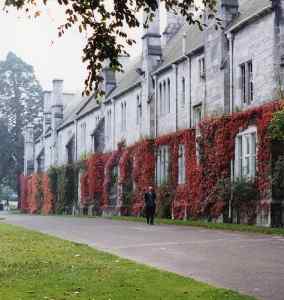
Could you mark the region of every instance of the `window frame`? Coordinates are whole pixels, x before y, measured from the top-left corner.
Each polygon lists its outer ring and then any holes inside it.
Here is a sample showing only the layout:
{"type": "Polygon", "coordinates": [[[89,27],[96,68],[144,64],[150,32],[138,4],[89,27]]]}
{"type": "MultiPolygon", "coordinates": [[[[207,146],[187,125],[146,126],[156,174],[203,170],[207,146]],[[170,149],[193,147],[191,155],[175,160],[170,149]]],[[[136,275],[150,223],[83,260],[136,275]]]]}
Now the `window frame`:
{"type": "Polygon", "coordinates": [[[203,54],[202,56],[198,58],[198,63],[199,73],[199,77],[200,81],[206,80],[205,79],[205,57],[203,54]]]}
{"type": "Polygon", "coordinates": [[[254,100],[254,83],[253,68],[253,64],[252,59],[249,60],[239,65],[241,79],[240,77],[241,85],[241,100],[243,105],[250,105],[254,100]]]}
{"type": "Polygon", "coordinates": [[[185,145],[183,144],[179,144],[178,147],[178,183],[179,185],[187,183],[186,182],[186,168],[185,151],[185,145]]]}
{"type": "Polygon", "coordinates": [[[170,162],[169,164],[170,156],[169,145],[160,145],[156,152],[156,172],[155,170],[156,176],[156,182],[157,186],[160,186],[164,184],[167,184],[169,180],[169,170],[170,162]]]}
{"type": "Polygon", "coordinates": [[[255,178],[257,174],[257,153],[258,149],[257,132],[257,128],[254,126],[252,126],[247,129],[241,132],[236,136],[235,141],[235,162],[234,173],[236,178],[255,178]]]}

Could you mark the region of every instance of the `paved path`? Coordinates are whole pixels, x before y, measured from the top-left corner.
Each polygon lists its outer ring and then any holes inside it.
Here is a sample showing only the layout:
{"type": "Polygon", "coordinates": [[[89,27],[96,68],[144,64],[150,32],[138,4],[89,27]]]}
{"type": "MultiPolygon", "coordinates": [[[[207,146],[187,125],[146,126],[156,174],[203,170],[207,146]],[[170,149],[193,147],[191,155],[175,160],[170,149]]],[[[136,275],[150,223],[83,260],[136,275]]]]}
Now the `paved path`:
{"type": "Polygon", "coordinates": [[[235,233],[177,226],[160,225],[150,226],[146,224],[122,221],[113,221],[99,218],[95,219],[87,218],[27,216],[23,215],[5,215],[6,222],[19,225],[70,240],[85,243],[91,246],[140,262],[171,271],[219,286],[237,290],[243,293],[254,295],[260,299],[275,300],[284,300],[284,237],[235,233]]]}

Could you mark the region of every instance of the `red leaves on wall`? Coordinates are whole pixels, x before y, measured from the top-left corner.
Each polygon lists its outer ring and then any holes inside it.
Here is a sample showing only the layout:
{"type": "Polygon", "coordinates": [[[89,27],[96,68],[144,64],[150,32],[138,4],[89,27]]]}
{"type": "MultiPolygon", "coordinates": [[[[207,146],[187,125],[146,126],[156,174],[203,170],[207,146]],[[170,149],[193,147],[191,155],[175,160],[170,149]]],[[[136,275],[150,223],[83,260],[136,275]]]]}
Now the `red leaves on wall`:
{"type": "Polygon", "coordinates": [[[155,165],[154,142],[151,140],[143,140],[135,145],[133,151],[133,177],[135,189],[134,190],[132,209],[132,214],[136,216],[141,214],[144,206],[144,194],[149,185],[153,186],[154,184],[155,165]]]}
{"type": "MultiPolygon", "coordinates": [[[[83,205],[91,204],[97,194],[101,197],[100,207],[108,208],[111,179],[114,166],[119,166],[119,176],[117,180],[118,185],[124,185],[132,175],[134,186],[131,213],[135,215],[140,215],[144,205],[144,193],[148,186],[155,184],[155,152],[160,145],[168,145],[170,150],[170,157],[169,184],[174,196],[172,203],[172,216],[181,219],[189,216],[206,216],[217,217],[223,212],[224,204],[223,200],[213,196],[218,180],[230,177],[230,162],[234,159],[235,149],[235,138],[237,134],[252,125],[257,127],[258,142],[257,161],[257,185],[261,195],[261,204],[264,208],[269,201],[271,184],[269,177],[270,169],[270,140],[267,129],[272,117],[273,112],[279,110],[284,103],[280,101],[276,101],[242,112],[238,112],[229,116],[207,119],[200,124],[200,135],[197,139],[200,149],[200,163],[197,162],[196,153],[196,138],[194,129],[188,129],[160,137],[155,140],[144,140],[130,147],[126,148],[122,145],[115,151],[109,154],[94,154],[88,159],[86,171],[81,175],[81,201],[83,205]],[[185,146],[186,183],[178,185],[178,151],[180,143],[185,146]]],[[[23,211],[36,212],[41,208],[37,198],[38,190],[38,174],[30,177],[21,176],[21,207],[23,211]]],[[[49,214],[52,210],[52,196],[48,187],[48,181],[44,175],[42,179],[44,196],[43,211],[49,214]]]]}
{"type": "Polygon", "coordinates": [[[45,172],[42,176],[42,184],[43,200],[42,213],[46,215],[50,214],[53,212],[54,208],[54,197],[51,191],[50,187],[49,178],[47,174],[45,172]]]}

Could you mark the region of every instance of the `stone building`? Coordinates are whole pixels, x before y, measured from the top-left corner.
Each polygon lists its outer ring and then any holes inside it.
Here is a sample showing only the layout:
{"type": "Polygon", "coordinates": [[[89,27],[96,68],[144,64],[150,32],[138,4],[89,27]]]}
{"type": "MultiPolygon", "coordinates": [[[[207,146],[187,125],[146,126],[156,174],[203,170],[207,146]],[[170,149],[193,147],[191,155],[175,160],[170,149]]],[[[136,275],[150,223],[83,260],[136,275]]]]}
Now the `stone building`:
{"type": "MultiPolygon", "coordinates": [[[[94,96],[83,99],[75,95],[63,94],[63,81],[53,80],[53,91],[45,93],[44,104],[44,134],[33,143],[32,124],[27,127],[25,145],[25,174],[32,172],[32,159],[35,171],[46,171],[51,165],[61,165],[78,160],[93,152],[109,152],[117,149],[117,145],[122,141],[129,147],[143,138],[156,137],[188,128],[196,128],[198,133],[198,124],[204,117],[227,114],[248,109],[281,97],[283,89],[284,47],[284,0],[219,0],[218,5],[218,15],[222,20],[222,28],[215,30],[215,25],[204,16],[207,26],[203,32],[196,26],[186,24],[179,16],[168,13],[165,32],[160,33],[160,17],[158,12],[148,28],[144,30],[142,38],[142,53],[136,59],[121,58],[126,71],[122,74],[114,74],[107,64],[103,70],[105,97],[98,99],[94,96]]],[[[256,167],[256,155],[257,149],[256,128],[252,126],[236,136],[236,152],[233,176],[254,176],[256,167]],[[245,142],[248,146],[245,151],[245,142]]],[[[162,182],[167,175],[164,166],[169,160],[168,150],[166,146],[161,151],[156,168],[157,182],[162,182]]],[[[183,182],[184,172],[181,166],[179,177],[183,182]]],[[[265,223],[270,224],[269,218],[265,223]]]]}

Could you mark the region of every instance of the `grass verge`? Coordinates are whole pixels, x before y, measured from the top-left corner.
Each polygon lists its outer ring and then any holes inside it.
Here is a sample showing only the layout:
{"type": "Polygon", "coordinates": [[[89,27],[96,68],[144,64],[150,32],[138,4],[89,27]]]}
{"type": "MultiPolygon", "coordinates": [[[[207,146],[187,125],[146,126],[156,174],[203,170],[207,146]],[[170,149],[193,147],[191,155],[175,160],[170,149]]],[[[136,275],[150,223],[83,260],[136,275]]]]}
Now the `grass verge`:
{"type": "MultiPolygon", "coordinates": [[[[245,232],[263,234],[276,235],[280,235],[284,236],[284,228],[279,228],[261,227],[253,225],[234,224],[222,223],[214,223],[202,221],[188,220],[184,220],[186,221],[181,220],[161,219],[158,218],[154,220],[156,224],[178,225],[185,226],[199,227],[208,229],[219,230],[225,230],[241,232],[245,232]]],[[[118,216],[114,216],[109,218],[113,220],[118,220],[138,222],[145,222],[145,219],[141,217],[132,217],[118,216]]]]}
{"type": "Polygon", "coordinates": [[[38,300],[54,300],[81,299],[88,300],[120,300],[131,299],[142,300],[167,299],[192,300],[251,300],[255,298],[242,295],[232,291],[213,287],[203,283],[171,273],[162,271],[126,260],[94,249],[82,244],[70,242],[32,231],[1,223],[0,228],[0,277],[1,286],[0,293],[0,299],[11,300],[25,300],[29,299],[38,300]]]}

